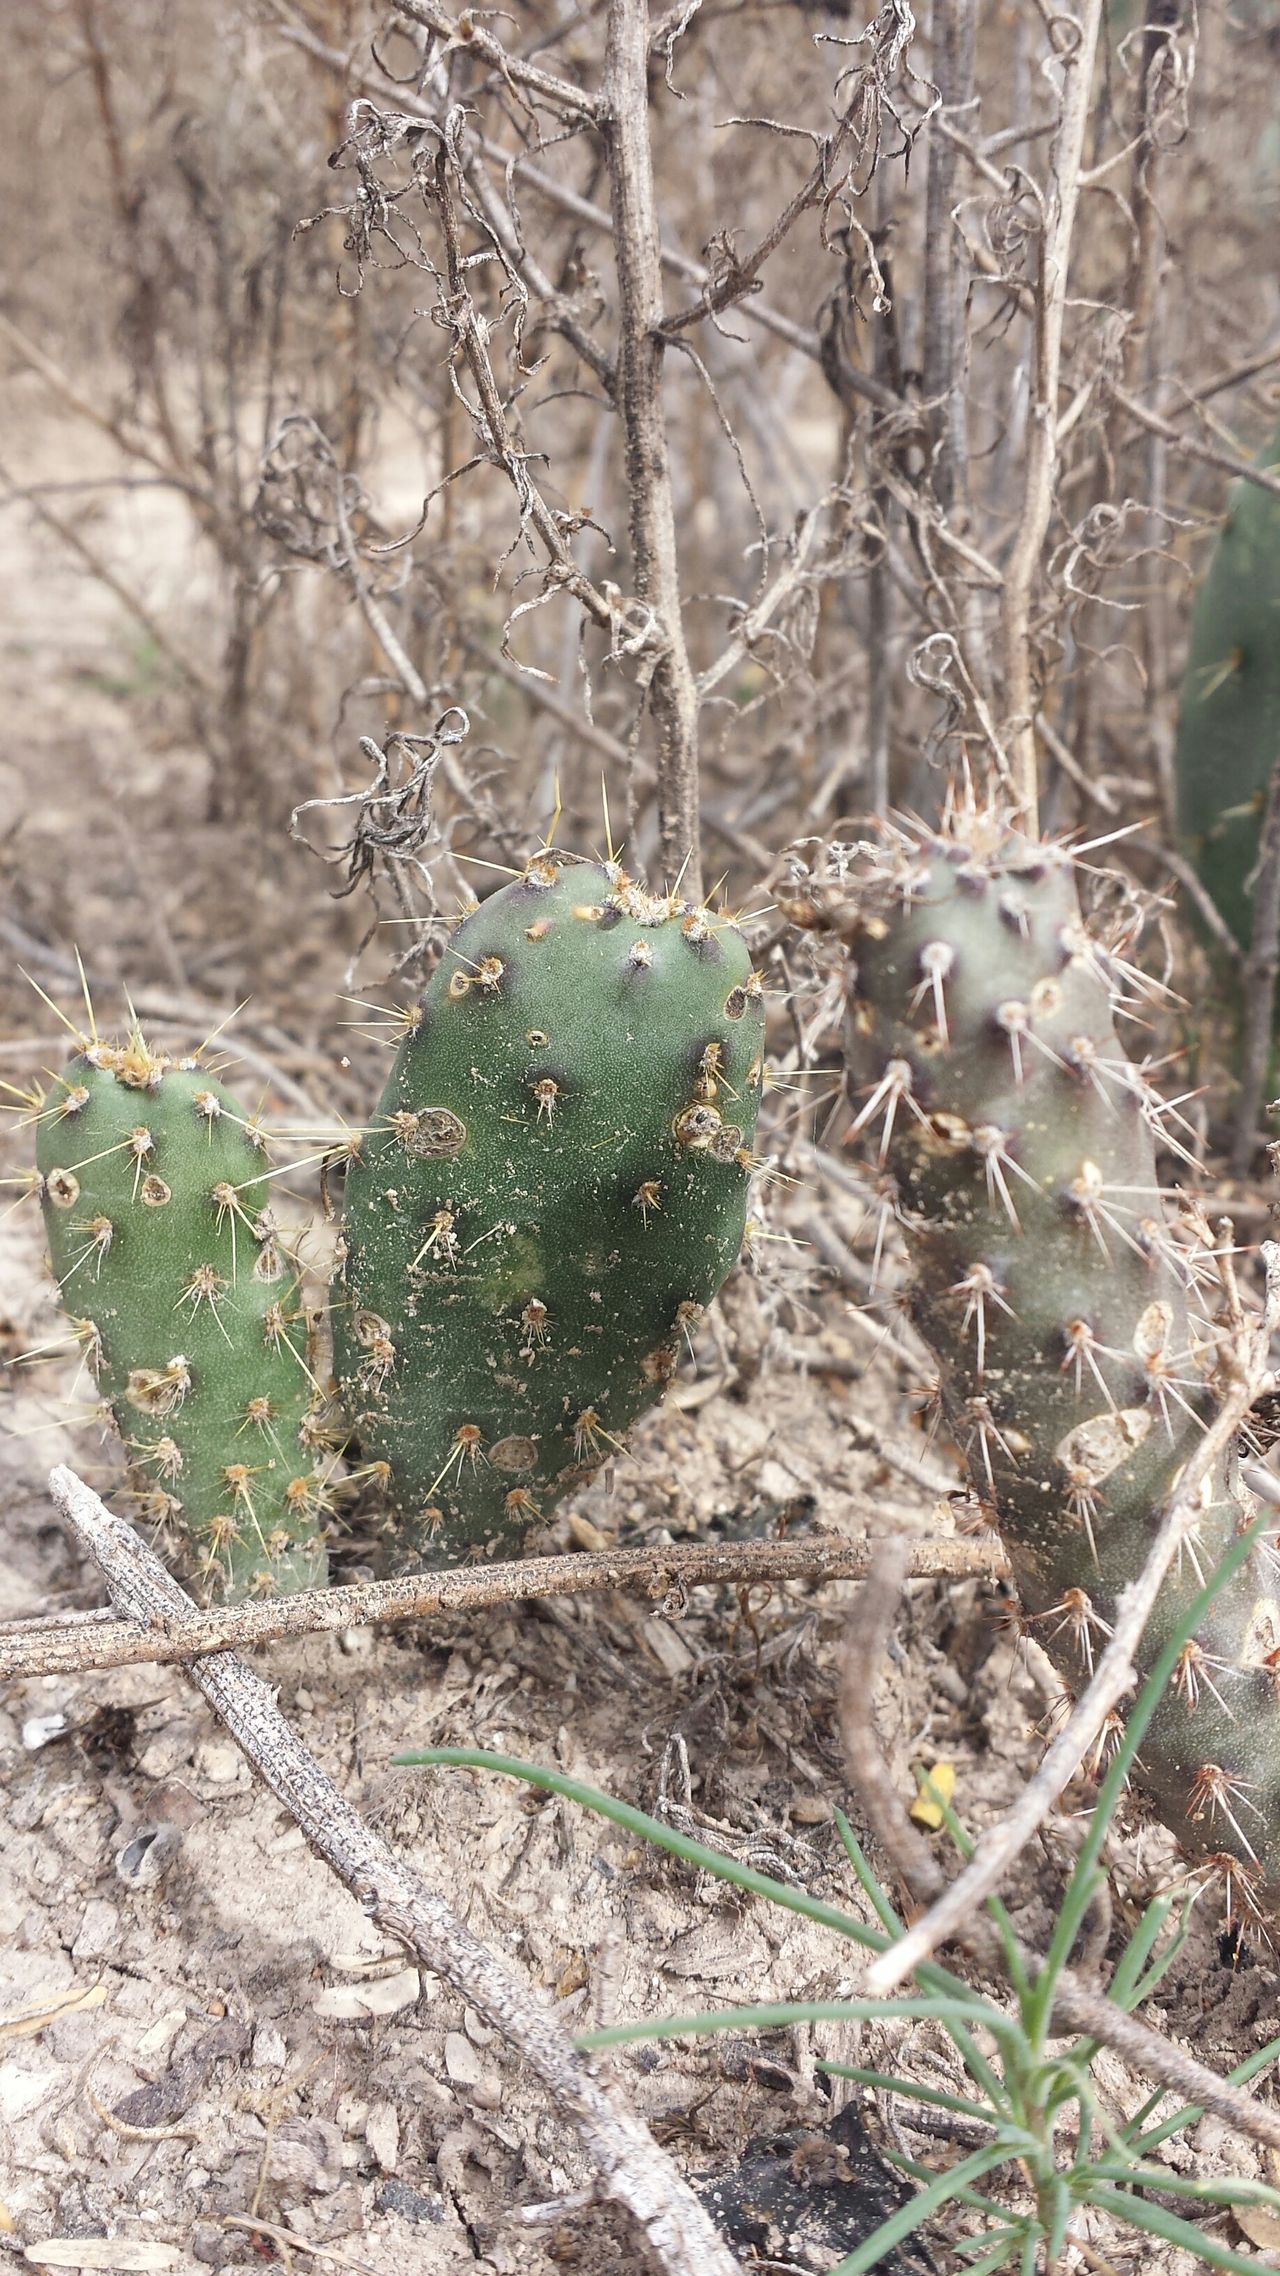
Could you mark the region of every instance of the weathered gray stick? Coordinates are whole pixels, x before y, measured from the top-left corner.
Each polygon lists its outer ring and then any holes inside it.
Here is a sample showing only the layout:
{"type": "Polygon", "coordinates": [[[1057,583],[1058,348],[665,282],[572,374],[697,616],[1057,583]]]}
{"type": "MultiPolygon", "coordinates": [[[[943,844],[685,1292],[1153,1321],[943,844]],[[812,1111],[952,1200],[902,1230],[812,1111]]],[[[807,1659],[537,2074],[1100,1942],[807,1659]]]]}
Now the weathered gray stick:
{"type": "Polygon", "coordinates": [[[650,143],[647,80],[650,28],[647,0],[609,0],[603,100],[600,118],[608,162],[620,308],[618,403],[625,433],[625,461],[636,593],[656,611],[664,644],[653,667],[651,702],[660,737],[658,768],[659,829],[663,869],[669,886],[680,877],[686,898],[696,902],[701,893],[698,787],[698,695],[685,641],[678,571],[674,498],[662,396],[664,347],[661,260],[650,143]]]}

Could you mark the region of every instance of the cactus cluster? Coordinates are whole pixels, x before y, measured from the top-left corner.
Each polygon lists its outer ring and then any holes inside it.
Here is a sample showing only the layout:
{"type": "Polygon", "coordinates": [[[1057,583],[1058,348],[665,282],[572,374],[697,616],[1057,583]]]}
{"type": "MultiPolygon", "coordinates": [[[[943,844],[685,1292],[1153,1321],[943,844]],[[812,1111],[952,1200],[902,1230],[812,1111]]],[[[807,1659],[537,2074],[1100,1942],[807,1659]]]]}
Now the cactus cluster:
{"type": "Polygon", "coordinates": [[[63,1302],[128,1452],[137,1506],[190,1537],[209,1585],[230,1596],[308,1587],[325,1578],[322,1514],[326,1504],[323,1433],[297,1267],[275,1215],[264,1136],[228,1090],[194,1061],[176,1065],[151,1050],[137,1031],[120,1047],[90,1038],[55,1081],[38,1117],[37,1165],[52,1263],[63,1302]]]}
{"type": "Polygon", "coordinates": [[[658,1398],[741,1246],[763,1069],[763,995],[740,932],[729,917],[644,891],[619,868],[546,851],[464,920],[415,1008],[372,1123],[352,1140],[332,1318],[336,1384],[326,1389],[296,1264],[275,1219],[263,1131],[196,1060],[173,1064],[135,1034],[121,1047],[88,1035],[38,1108],[38,1177],[55,1279],[128,1451],[136,1503],[193,1542],[209,1588],[226,1596],[310,1586],[323,1579],[335,1426],[386,1490],[395,1532],[418,1562],[514,1552],[552,1503],[616,1452],[635,1417],[658,1398]]]}
{"type": "Polygon", "coordinates": [[[512,1553],[547,1506],[619,1450],[626,1429],[672,1379],[681,1349],[737,1256],[743,1235],[754,1128],[763,1079],[762,993],[740,934],[730,920],[641,889],[618,867],[543,853],[458,927],[404,1037],[374,1121],[347,1176],[341,1298],[334,1310],[337,1365],[362,1453],[383,1465],[400,1531],[420,1556],[446,1563],[466,1554],[512,1553]]]}
{"type": "MultiPolygon", "coordinates": [[[[1195,604],[1179,719],[1176,755],[1178,826],[1184,845],[1212,902],[1245,952],[1250,948],[1253,922],[1251,889],[1268,786],[1280,752],[1280,497],[1243,479],[1234,488],[1225,524],[1195,604]]],[[[1263,467],[1280,465],[1279,428],[1259,457],[1263,467]]]]}
{"type": "MultiPolygon", "coordinates": [[[[849,945],[847,1060],[853,1123],[901,1223],[910,1265],[909,1314],[937,1361],[941,1409],[979,1495],[1009,1548],[1026,1622],[1074,1687],[1088,1677],[1211,1409],[1217,1342],[1193,1248],[1176,1236],[1158,1183],[1156,1144],[1182,1145],[1143,1069],[1125,1057],[1115,1024],[1141,993],[1141,975],[1083,921],[1071,853],[1023,839],[997,815],[965,807],[938,832],[890,829],[876,846],[856,849],[831,877],[799,876],[784,897],[799,922],[833,928],[849,945]]],[[[1237,1914],[1275,1894],[1280,1828],[1280,1580],[1274,1543],[1265,1535],[1180,1655],[1174,1681],[1142,1743],[1140,1776],[1158,1812],[1191,1854],[1222,1873],[1237,1914]]],[[[1141,1648],[1144,1673],[1254,1506],[1227,1463],[1207,1479],[1195,1528],[1164,1585],[1141,1648]]]]}

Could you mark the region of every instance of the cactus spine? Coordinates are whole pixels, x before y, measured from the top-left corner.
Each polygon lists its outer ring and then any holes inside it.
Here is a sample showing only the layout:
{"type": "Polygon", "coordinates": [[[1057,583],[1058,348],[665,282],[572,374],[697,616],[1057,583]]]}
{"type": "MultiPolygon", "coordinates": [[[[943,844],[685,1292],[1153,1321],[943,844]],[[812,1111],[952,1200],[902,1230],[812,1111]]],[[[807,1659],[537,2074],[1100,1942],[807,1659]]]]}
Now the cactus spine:
{"type": "Polygon", "coordinates": [[[326,1576],[321,1527],[327,1493],[317,1461],[319,1401],[308,1358],[308,1325],[299,1299],[296,1268],[275,1221],[263,1138],[231,1093],[192,1061],[177,1066],[152,1052],[136,1032],[122,1048],[90,1039],[59,1076],[39,1118],[37,1167],[51,1258],[63,1300],[127,1449],[137,1503],[145,1513],[174,1521],[198,1551],[203,1578],[219,1594],[233,1597],[313,1586],[326,1576]]]}
{"type": "Polygon", "coordinates": [[[680,1347],[737,1256],[743,1234],[752,1136],[763,1077],[761,991],[740,935],[729,920],[638,889],[619,868],[543,853],[462,923],[420,1002],[346,1186],[344,1299],[334,1305],[335,1356],[363,1456],[386,1467],[389,1494],[403,1533],[433,1563],[468,1554],[512,1554],[552,1501],[600,1467],[674,1374],[680,1347]]]}
{"type": "MultiPolygon", "coordinates": [[[[1280,752],[1280,498],[1243,479],[1233,487],[1227,518],[1194,608],[1177,737],[1176,776],[1179,831],[1209,895],[1243,949],[1250,948],[1253,920],[1250,882],[1257,859],[1267,789],[1280,752]]],[[[1280,427],[1261,454],[1261,465],[1280,464],[1280,427]]]]}
{"type": "MultiPolygon", "coordinates": [[[[1167,1226],[1154,1158],[1162,1104],[1117,1040],[1115,1016],[1133,1002],[1140,976],[1085,927],[1069,853],[1019,838],[992,815],[965,812],[936,835],[891,832],[880,849],[860,848],[845,877],[797,883],[787,903],[801,922],[830,925],[850,943],[848,1077],[857,1130],[889,1184],[913,1270],[908,1310],[937,1360],[943,1413],[1011,1554],[1028,1625],[1075,1685],[1087,1677],[1213,1403],[1214,1329],[1199,1311],[1195,1261],[1167,1226]]],[[[1159,1814],[1192,1853],[1223,1873],[1237,1914],[1280,1886],[1280,1590],[1274,1540],[1265,1539],[1215,1600],[1143,1742],[1141,1777],[1159,1814]]],[[[1165,1583],[1142,1647],[1146,1667],[1254,1505],[1224,1466],[1207,1480],[1198,1525],[1165,1583]]]]}

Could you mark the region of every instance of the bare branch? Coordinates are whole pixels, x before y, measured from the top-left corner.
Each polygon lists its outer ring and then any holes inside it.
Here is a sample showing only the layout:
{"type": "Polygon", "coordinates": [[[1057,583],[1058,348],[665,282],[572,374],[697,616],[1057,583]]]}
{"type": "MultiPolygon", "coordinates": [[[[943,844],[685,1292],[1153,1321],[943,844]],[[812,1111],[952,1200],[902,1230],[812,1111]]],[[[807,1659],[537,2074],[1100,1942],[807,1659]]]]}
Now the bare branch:
{"type": "Polygon", "coordinates": [[[1030,612],[1052,509],[1057,456],[1058,397],[1063,322],[1083,152],[1103,0],[1084,0],[1078,17],[1059,10],[1053,20],[1061,71],[1061,112],[1051,151],[1049,189],[1040,241],[1035,290],[1034,329],[1024,494],[1018,527],[1005,571],[1001,616],[1007,747],[1023,827],[1033,836],[1038,829],[1038,791],[1034,720],[1037,707],[1030,612]]]}
{"type": "MultiPolygon", "coordinates": [[[[848,172],[852,159],[842,166],[840,162],[854,136],[854,106],[848,107],[834,132],[819,142],[817,159],[808,176],[749,253],[740,257],[724,242],[725,257],[718,273],[708,277],[697,302],[664,318],[662,329],[669,336],[731,306],[759,290],[759,273],[770,256],[782,244],[803,213],[815,206],[826,206],[834,195],[838,183],[848,172]]],[[[731,125],[770,123],[732,120],[731,125]]]]}
{"type": "Polygon", "coordinates": [[[616,388],[616,372],[610,356],[595,341],[579,319],[569,299],[558,288],[520,238],[509,211],[491,185],[478,158],[466,165],[467,177],[483,215],[515,273],[546,307],[550,320],[576,350],[612,398],[616,388]]]}
{"type": "Polygon", "coordinates": [[[785,566],[757,600],[743,613],[730,641],[711,665],[698,677],[697,692],[703,700],[746,660],[774,617],[807,585],[821,582],[831,574],[831,564],[813,561],[817,537],[823,518],[823,507],[819,504],[804,516],[794,534],[785,566]]]}
{"type": "Polygon", "coordinates": [[[618,403],[624,426],[630,526],[637,593],[656,611],[662,644],[652,665],[651,705],[659,730],[658,789],[660,843],[664,875],[669,885],[682,877],[687,897],[697,902],[702,893],[698,769],[698,695],[686,644],[681,602],[669,449],[662,400],[663,347],[660,254],[648,120],[647,64],[650,34],[647,0],[610,0],[606,43],[604,102],[601,117],[609,168],[620,309],[618,403]]]}
{"type": "MultiPolygon", "coordinates": [[[[606,237],[612,232],[612,220],[608,210],[560,182],[521,153],[481,135],[477,145],[485,157],[526,184],[543,200],[606,237]]],[[[268,0],[285,38],[372,97],[386,101],[386,80],[371,73],[352,73],[350,58],[342,51],[327,45],[285,0],[268,0]]],[[[754,295],[745,302],[743,313],[752,321],[815,361],[820,360],[820,343],[816,331],[802,325],[754,295]]],[[[706,264],[664,241],[660,246],[660,261],[666,271],[701,290],[713,283],[712,271],[706,264]]],[[[898,398],[879,387],[869,375],[858,373],[852,383],[883,410],[900,409],[898,398]]],[[[406,117],[435,122],[436,112],[408,90],[399,89],[396,96],[406,117]]]]}
{"type": "Polygon", "coordinates": [[[583,123],[597,118],[600,105],[592,95],[568,81],[559,78],[513,54],[483,25],[479,13],[469,8],[456,18],[430,0],[394,0],[395,12],[425,27],[444,43],[442,55],[457,52],[473,54],[490,67],[509,88],[521,88],[537,101],[583,123]]]}
{"type": "Polygon", "coordinates": [[[1179,454],[1215,467],[1237,478],[1246,480],[1274,495],[1280,495],[1280,476],[1237,454],[1206,443],[1183,432],[1166,417],[1143,404],[1122,387],[1114,386],[1112,391],[1116,402],[1129,418],[1160,438],[1179,454]]]}
{"type": "MultiPolygon", "coordinates": [[[[696,1586],[750,1585],[762,1581],[818,1583],[860,1575],[866,1568],[866,1539],[819,1538],[799,1541],[680,1545],[524,1559],[493,1567],[469,1566],[378,1583],[354,1584],[166,1618],[162,1627],[75,1613],[0,1627],[0,1680],[134,1664],[168,1662],[288,1636],[338,1633],[347,1629],[404,1619],[424,1619],[511,1603],[571,1595],[633,1591],[673,1613],[683,1609],[686,1590],[696,1586]]],[[[1000,1578],[1008,1571],[1004,1553],[995,1541],[942,1538],[920,1542],[911,1563],[912,1577],[1000,1578]]]]}
{"type": "MultiPolygon", "coordinates": [[[[930,144],[926,210],[923,342],[923,391],[929,409],[934,494],[945,514],[967,476],[967,420],[964,387],[966,348],[962,318],[962,279],[958,269],[951,214],[955,199],[956,147],[948,137],[935,132],[930,144]]],[[[968,111],[974,96],[975,0],[933,0],[933,69],[940,105],[932,123],[936,127],[943,116],[968,111]]]]}

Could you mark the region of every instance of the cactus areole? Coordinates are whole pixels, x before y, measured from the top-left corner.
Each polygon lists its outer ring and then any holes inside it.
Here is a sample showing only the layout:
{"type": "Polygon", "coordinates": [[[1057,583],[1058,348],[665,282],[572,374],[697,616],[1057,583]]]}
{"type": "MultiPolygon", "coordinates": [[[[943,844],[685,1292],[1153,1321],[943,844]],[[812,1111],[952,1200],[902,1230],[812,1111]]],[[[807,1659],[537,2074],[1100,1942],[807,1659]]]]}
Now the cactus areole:
{"type": "Polygon", "coordinates": [[[317,1395],[295,1265],[275,1219],[264,1138],[233,1094],[194,1061],[175,1065],[134,1034],[123,1047],[91,1039],[56,1080],[39,1118],[38,1173],[51,1261],[64,1306],[127,1449],[135,1507],[191,1542],[210,1592],[232,1597],[309,1588],[325,1578],[317,1395]]]}
{"type": "MultiPolygon", "coordinates": [[[[1070,852],[1025,841],[990,813],[965,812],[937,832],[888,830],[879,846],[854,848],[831,875],[798,877],[780,897],[799,922],[833,929],[849,943],[848,1076],[855,1134],[901,1224],[911,1269],[909,1313],[937,1361],[942,1412],[1013,1561],[1026,1623],[1075,1688],[1087,1679],[1213,1405],[1214,1324],[1204,1316],[1195,1255],[1168,1220],[1156,1170],[1156,1141],[1183,1151],[1161,1101],[1119,1043],[1115,1020],[1138,1000],[1142,976],[1083,922],[1070,852]]],[[[1265,1534],[1182,1652],[1172,1685],[1143,1740],[1137,1778],[1187,1851],[1226,1884],[1228,1912],[1237,1917],[1280,1893],[1280,1577],[1274,1539],[1265,1534]]],[[[1255,1505],[1226,1464],[1206,1479],[1198,1520],[1164,1584],[1140,1651],[1144,1672],[1255,1505]]]]}
{"type": "Polygon", "coordinates": [[[514,1554],[553,1501],[620,1450],[629,1424],[661,1394],[696,1323],[737,1257],[743,1235],[754,1126],[763,1078],[762,993],[740,933],[728,918],[641,890],[617,867],[543,853],[459,925],[403,1040],[375,1118],[347,1175],[342,1288],[333,1307],[337,1367],[363,1456],[383,1466],[400,1530],[423,1560],[514,1554]]]}

